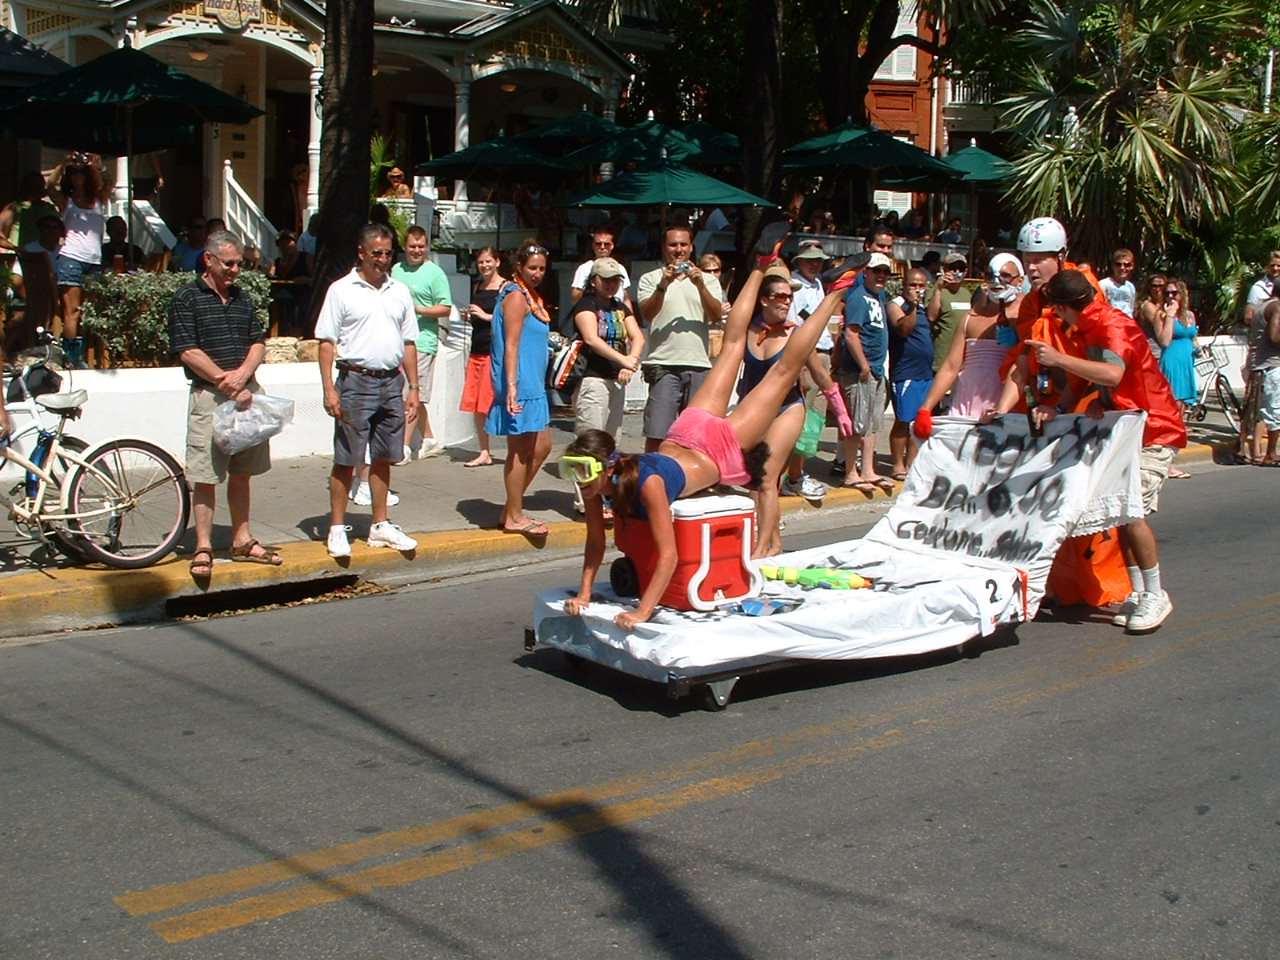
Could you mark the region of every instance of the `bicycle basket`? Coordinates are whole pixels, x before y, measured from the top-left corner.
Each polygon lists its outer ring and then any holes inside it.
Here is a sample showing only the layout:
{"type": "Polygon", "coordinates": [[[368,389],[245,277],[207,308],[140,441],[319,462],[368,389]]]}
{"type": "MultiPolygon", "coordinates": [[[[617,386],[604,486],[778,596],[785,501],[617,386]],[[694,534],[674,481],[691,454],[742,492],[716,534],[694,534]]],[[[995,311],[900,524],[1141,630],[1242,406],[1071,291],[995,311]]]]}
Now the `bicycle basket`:
{"type": "Polygon", "coordinates": [[[1210,351],[1204,350],[1195,358],[1194,365],[1196,374],[1199,379],[1203,379],[1213,376],[1217,369],[1217,365],[1210,351]]]}
{"type": "MultiPolygon", "coordinates": [[[[58,392],[62,382],[61,376],[54,370],[44,365],[39,365],[31,368],[27,376],[28,387],[32,396],[39,396],[58,392]]],[[[13,377],[9,382],[5,393],[6,403],[16,403],[24,400],[21,379],[21,371],[14,373],[13,377]]]]}

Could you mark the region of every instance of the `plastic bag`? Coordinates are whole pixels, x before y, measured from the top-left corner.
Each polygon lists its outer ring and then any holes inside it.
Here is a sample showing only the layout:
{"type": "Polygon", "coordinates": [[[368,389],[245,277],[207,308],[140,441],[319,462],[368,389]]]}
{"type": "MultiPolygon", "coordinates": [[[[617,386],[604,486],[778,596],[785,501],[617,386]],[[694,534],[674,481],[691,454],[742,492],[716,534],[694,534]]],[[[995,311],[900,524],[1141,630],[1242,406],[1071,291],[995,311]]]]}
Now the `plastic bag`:
{"type": "Polygon", "coordinates": [[[219,448],[229,455],[233,455],[263,442],[282,431],[292,421],[294,413],[294,400],[262,394],[255,394],[251,405],[245,409],[239,409],[233,399],[216,406],[214,414],[214,439],[219,448]]]}
{"type": "Polygon", "coordinates": [[[825,424],[825,415],[810,407],[807,411],[803,428],[795,447],[795,452],[805,458],[817,455],[821,433],[825,424]]]}

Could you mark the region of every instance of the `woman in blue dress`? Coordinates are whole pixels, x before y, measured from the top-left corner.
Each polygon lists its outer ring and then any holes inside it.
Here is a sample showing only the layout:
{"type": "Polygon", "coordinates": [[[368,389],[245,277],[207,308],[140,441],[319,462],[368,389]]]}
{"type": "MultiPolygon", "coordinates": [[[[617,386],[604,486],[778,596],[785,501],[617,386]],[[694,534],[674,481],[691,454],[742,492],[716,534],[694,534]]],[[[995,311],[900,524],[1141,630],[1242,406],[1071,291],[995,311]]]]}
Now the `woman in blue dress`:
{"type": "Polygon", "coordinates": [[[533,239],[522,243],[515,257],[515,278],[500,289],[492,320],[491,373],[495,399],[485,423],[488,434],[507,436],[507,454],[504,464],[505,501],[501,521],[502,531],[540,538],[549,532],[545,523],[525,515],[523,497],[551,451],[550,410],[545,383],[549,347],[550,315],[537,289],[544,279],[549,263],[548,250],[533,239]]]}
{"type": "Polygon", "coordinates": [[[1165,290],[1165,310],[1160,339],[1164,349],[1160,359],[1160,365],[1184,414],[1186,406],[1196,401],[1197,391],[1193,354],[1198,329],[1195,315],[1187,305],[1187,288],[1183,281],[1176,279],[1168,279],[1165,290]]]}
{"type": "MultiPolygon", "coordinates": [[[[1164,312],[1158,338],[1163,349],[1159,359],[1161,369],[1170,383],[1174,396],[1185,419],[1187,407],[1196,402],[1198,392],[1194,364],[1195,339],[1198,333],[1195,313],[1188,308],[1188,289],[1181,279],[1168,278],[1166,282],[1164,312]]],[[[1171,465],[1168,476],[1173,479],[1189,478],[1191,474],[1171,465]]]]}

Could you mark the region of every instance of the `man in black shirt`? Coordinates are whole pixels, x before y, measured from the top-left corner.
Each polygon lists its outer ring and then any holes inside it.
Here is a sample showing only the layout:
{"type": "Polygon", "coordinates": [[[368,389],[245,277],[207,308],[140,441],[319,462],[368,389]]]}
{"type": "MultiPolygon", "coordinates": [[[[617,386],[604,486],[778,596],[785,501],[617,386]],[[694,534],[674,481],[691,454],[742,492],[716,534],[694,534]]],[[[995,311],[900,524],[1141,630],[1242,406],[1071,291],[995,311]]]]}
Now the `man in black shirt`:
{"type": "Polygon", "coordinates": [[[209,235],[200,259],[200,271],[195,281],[177,291],[169,309],[170,347],[184,366],[191,384],[189,404],[186,472],[193,485],[196,544],[191,563],[192,577],[205,580],[212,574],[212,532],[217,485],[226,480],[228,505],[232,522],[232,561],[280,565],[281,557],[254,539],[249,528],[250,478],[271,468],[268,442],[228,456],[213,441],[214,408],[229,398],[241,409],[248,407],[259,388],[253,377],[265,354],[265,334],[251,299],[234,283],[243,265],[243,243],[225,230],[209,235]]]}

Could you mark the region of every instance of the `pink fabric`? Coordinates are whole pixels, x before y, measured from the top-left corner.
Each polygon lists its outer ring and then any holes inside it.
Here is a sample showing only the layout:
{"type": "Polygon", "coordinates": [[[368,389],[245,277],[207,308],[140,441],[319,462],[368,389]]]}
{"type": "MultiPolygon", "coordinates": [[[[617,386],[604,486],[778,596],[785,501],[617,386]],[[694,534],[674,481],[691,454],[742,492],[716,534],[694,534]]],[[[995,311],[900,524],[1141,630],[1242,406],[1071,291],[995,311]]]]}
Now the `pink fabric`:
{"type": "Polygon", "coordinates": [[[745,465],[743,452],[727,419],[717,416],[702,408],[690,407],[681,413],[671,427],[665,440],[704,453],[715,463],[720,472],[720,483],[743,486],[751,479],[745,465]]]}
{"type": "Polygon", "coordinates": [[[1001,345],[996,340],[970,339],[966,341],[964,366],[958,376],[952,392],[951,415],[977,418],[985,411],[997,407],[1003,388],[1003,382],[1000,376],[1000,367],[1008,352],[1008,348],[1001,345]]]}

